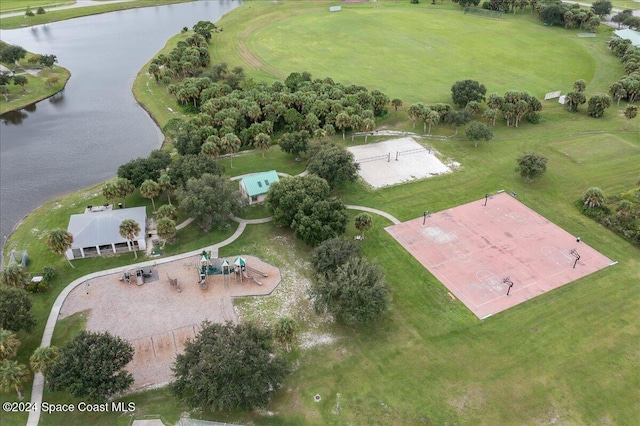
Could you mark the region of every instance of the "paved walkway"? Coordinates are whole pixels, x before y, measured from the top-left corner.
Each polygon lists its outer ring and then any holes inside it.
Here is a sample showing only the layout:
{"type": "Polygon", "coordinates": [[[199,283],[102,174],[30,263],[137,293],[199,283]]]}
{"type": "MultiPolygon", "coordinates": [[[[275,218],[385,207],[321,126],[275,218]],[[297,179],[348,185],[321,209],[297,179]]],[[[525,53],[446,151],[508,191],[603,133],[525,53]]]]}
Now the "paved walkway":
{"type": "MultiPolygon", "coordinates": [[[[204,248],[164,258],[150,260],[131,265],[132,268],[141,267],[148,267],[175,261],[200,254],[203,250],[211,251],[212,257],[218,257],[218,249],[232,243],[242,235],[247,225],[268,223],[273,220],[272,217],[248,220],[233,216],[229,217],[239,225],[235,232],[225,240],[204,248]]],[[[58,296],[51,309],[44,331],[40,346],[45,347],[50,346],[52,337],[60,311],[65,300],[71,291],[91,279],[102,276],[122,272],[122,266],[92,273],[75,280],[66,286],[58,296]]],[[[31,401],[37,407],[41,406],[44,388],[44,376],[38,372],[34,377],[31,401]]],[[[362,206],[346,205],[347,209],[363,211],[383,216],[395,224],[401,223],[397,218],[381,210],[362,206]]],[[[40,418],[40,410],[29,412],[27,426],[37,426],[40,418]]],[[[182,229],[194,220],[194,219],[189,219],[178,226],[182,229]]]]}

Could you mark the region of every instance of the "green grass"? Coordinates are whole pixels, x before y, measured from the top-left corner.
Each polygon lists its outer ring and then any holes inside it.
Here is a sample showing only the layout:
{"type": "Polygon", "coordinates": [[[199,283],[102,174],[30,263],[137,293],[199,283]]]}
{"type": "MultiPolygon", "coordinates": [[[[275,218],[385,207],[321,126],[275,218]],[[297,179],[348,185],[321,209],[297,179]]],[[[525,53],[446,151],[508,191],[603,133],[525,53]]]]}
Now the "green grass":
{"type": "MultiPolygon", "coordinates": [[[[456,424],[634,424],[640,392],[640,371],[636,368],[640,338],[639,310],[640,250],[579,213],[573,204],[588,186],[600,186],[608,195],[627,191],[637,178],[640,155],[640,119],[631,120],[628,127],[621,113],[625,105],[610,107],[600,120],[587,117],[584,105],[579,113],[569,113],[554,101],[546,101],[540,125],[525,123],[517,129],[498,124],[494,129],[495,139],[476,148],[462,137],[441,141],[424,141],[463,166],[455,173],[374,191],[359,183],[342,186],[336,193],[347,203],[381,208],[402,220],[418,217],[423,210],[437,211],[468,202],[500,189],[517,192],[520,201],[619,263],[480,322],[459,301],[451,302],[444,287],[383,230],[390,222],[374,215],[374,226],[363,243],[364,254],[381,265],[393,290],[392,309],[383,322],[360,331],[320,322],[304,299],[289,307],[274,297],[254,306],[254,300],[238,300],[238,307],[249,318],[270,322],[288,308],[302,322],[305,332],[328,333],[337,338],[336,343],[292,352],[297,367],[267,408],[269,412],[191,413],[192,417],[246,424],[456,424]],[[516,157],[527,151],[538,151],[549,158],[548,172],[540,179],[527,184],[514,171],[516,157]],[[341,393],[341,412],[333,414],[337,393],[341,393]],[[322,395],[322,402],[312,402],[315,393],[322,395]]],[[[231,66],[248,64],[242,45],[262,50],[253,32],[271,24],[270,40],[286,41],[298,56],[295,43],[275,34],[282,29],[298,31],[285,21],[299,19],[310,33],[316,33],[318,10],[322,9],[324,18],[353,14],[377,23],[384,12],[394,19],[403,11],[408,15],[407,31],[415,30],[412,16],[422,17],[425,27],[448,21],[469,44],[451,48],[471,52],[492,43],[505,47],[504,41],[494,39],[495,30],[519,22],[506,37],[522,41],[524,51],[575,49],[574,55],[541,71],[540,89],[523,68],[522,85],[498,61],[459,62],[461,78],[476,78],[487,85],[489,91],[528,90],[537,95],[552,90],[569,90],[574,79],[587,79],[587,96],[606,91],[612,77],[623,74],[618,61],[607,50],[603,32],[595,39],[578,39],[574,32],[544,27],[526,15],[506,16],[499,22],[473,18],[474,26],[485,27],[483,35],[469,40],[460,32],[456,7],[445,5],[430,13],[429,5],[383,4],[382,10],[369,10],[371,5],[345,6],[340,14],[328,15],[325,3],[247,3],[221,20],[224,30],[212,48],[213,61],[224,59],[231,66]],[[539,37],[552,43],[525,44],[539,37]],[[502,74],[514,88],[497,81],[502,74]],[[553,41],[545,39],[546,32],[554,35],[553,41]]],[[[51,303],[64,284],[88,272],[133,262],[133,255],[76,262],[76,269],[71,271],[62,258],[42,247],[43,230],[66,226],[67,216],[87,204],[103,204],[97,187],[48,204],[27,218],[10,239],[8,248],[28,248],[35,271],[52,264],[58,271],[50,293],[33,296],[35,313],[41,320],[34,334],[18,336],[24,341],[18,357],[23,362],[38,345],[51,303]]],[[[242,237],[221,250],[221,255],[254,254],[279,266],[288,275],[282,289],[292,289],[308,278],[309,249],[293,237],[291,231],[268,224],[248,226],[242,237]]],[[[450,102],[448,92],[457,75],[439,74],[429,63],[403,69],[401,77],[387,80],[389,97],[406,97],[405,102],[450,102]],[[448,82],[436,84],[436,76],[448,82]]],[[[226,164],[227,176],[273,169],[293,174],[305,167],[273,147],[264,160],[258,151],[233,158],[233,169],[226,164]]],[[[164,388],[122,398],[136,403],[136,415],[159,414],[173,423],[185,409],[164,388]]],[[[308,58],[306,69],[317,77],[347,75],[354,83],[369,85],[364,66],[345,72],[330,45],[321,61],[308,58]]],[[[77,413],[43,417],[43,424],[128,424],[128,417],[112,413],[100,416],[77,413]]],[[[174,252],[207,245],[233,231],[234,227],[206,236],[192,224],[179,237],[174,252]]],[[[279,78],[293,70],[277,68],[294,59],[276,59],[260,68],[247,67],[248,74],[258,81],[279,78]]],[[[386,117],[379,126],[411,131],[404,110],[386,117]]],[[[383,73],[387,64],[402,60],[391,52],[379,63],[384,40],[368,53],[383,73]]],[[[45,401],[73,402],[68,395],[46,392],[45,401]]],[[[7,425],[23,424],[27,416],[5,416],[7,425]]],[[[128,205],[150,205],[137,194],[126,201],[128,205]]],[[[433,133],[451,135],[453,129],[439,125],[433,133]]],[[[260,207],[245,214],[249,217],[261,215],[260,207]]],[[[367,38],[360,36],[362,50],[370,46],[367,38]]],[[[0,394],[2,400],[15,400],[11,393],[0,394]]],[[[351,239],[356,232],[350,224],[346,236],[351,239]]]]}
{"type": "Polygon", "coordinates": [[[106,4],[53,11],[47,11],[47,13],[42,15],[36,15],[31,17],[23,16],[8,17],[0,19],[0,29],[10,29],[33,26],[80,17],[120,10],[123,10],[135,8],[177,3],[189,1],[190,0],[137,0],[129,2],[106,4]]]}
{"type": "MultiPolygon", "coordinates": [[[[50,97],[63,90],[67,82],[71,75],[67,69],[59,66],[55,66],[51,69],[45,68],[38,71],[36,76],[26,73],[27,70],[32,70],[33,65],[28,63],[29,58],[35,56],[31,53],[27,53],[26,57],[20,61],[16,71],[17,74],[21,74],[26,76],[29,83],[25,85],[25,89],[12,83],[6,86],[9,90],[6,101],[4,96],[0,96],[0,115],[10,111],[18,110],[39,101],[50,97]],[[54,76],[58,77],[58,82],[52,85],[47,85],[46,80],[54,76]]],[[[0,45],[5,43],[0,41],[0,45]]]]}
{"type": "Polygon", "coordinates": [[[27,9],[27,7],[30,7],[35,14],[38,7],[43,7],[47,8],[65,5],[74,4],[75,2],[74,0],[70,1],[50,0],[3,0],[0,4],[0,12],[5,13],[22,11],[27,9]]]}
{"type": "MultiPolygon", "coordinates": [[[[344,83],[365,84],[371,89],[379,89],[393,97],[398,97],[407,103],[427,100],[431,102],[450,102],[450,87],[455,81],[470,78],[480,80],[489,91],[526,90],[541,98],[546,92],[570,87],[579,77],[590,83],[597,72],[596,62],[589,51],[589,44],[576,36],[577,32],[543,25],[529,14],[517,14],[498,21],[464,15],[458,5],[450,4],[434,7],[429,4],[416,5],[409,14],[404,4],[384,2],[379,10],[370,5],[344,5],[340,13],[328,13],[326,3],[297,2],[261,3],[253,2],[224,18],[220,24],[226,30],[218,36],[212,58],[226,60],[231,66],[242,65],[257,77],[282,80],[291,72],[305,70],[320,78],[327,76],[344,83]],[[554,46],[550,50],[539,46],[554,46]]],[[[606,38],[610,29],[599,29],[598,39],[606,38]]]]}

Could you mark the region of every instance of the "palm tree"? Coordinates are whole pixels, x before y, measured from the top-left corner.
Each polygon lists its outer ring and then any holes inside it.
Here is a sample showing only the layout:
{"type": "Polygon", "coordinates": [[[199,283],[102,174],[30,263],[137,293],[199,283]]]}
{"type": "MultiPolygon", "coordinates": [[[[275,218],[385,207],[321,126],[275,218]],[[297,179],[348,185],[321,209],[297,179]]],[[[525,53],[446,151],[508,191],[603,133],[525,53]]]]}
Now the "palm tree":
{"type": "Polygon", "coordinates": [[[637,116],[638,112],[638,106],[628,104],[624,111],[624,115],[626,119],[626,124],[625,129],[628,129],[629,123],[629,121],[637,116]]]}
{"type": "Polygon", "coordinates": [[[176,222],[168,217],[161,217],[156,223],[156,229],[158,236],[164,240],[163,245],[166,244],[166,241],[174,237],[177,233],[176,226],[176,222]]]}
{"type": "Polygon", "coordinates": [[[168,218],[174,221],[178,221],[178,215],[177,208],[170,204],[166,204],[159,207],[155,214],[155,220],[159,220],[163,218],[168,218]]]}
{"type": "Polygon", "coordinates": [[[392,100],[391,103],[394,108],[395,115],[397,115],[397,112],[398,108],[402,106],[403,104],[402,100],[398,98],[396,98],[392,100]]]}
{"type": "Polygon", "coordinates": [[[10,359],[15,357],[17,353],[17,349],[21,343],[17,338],[14,332],[1,328],[0,329],[0,360],[10,359]]]}
{"type": "Polygon", "coordinates": [[[126,204],[126,197],[134,193],[135,189],[131,181],[125,178],[119,178],[115,181],[114,186],[117,196],[118,197],[123,199],[123,206],[127,205],[126,204]]]}
{"type": "MultiPolygon", "coordinates": [[[[73,241],[73,235],[67,231],[60,229],[55,229],[57,230],[50,231],[46,241],[48,248],[57,254],[64,255],[64,253],[72,247],[73,241]]],[[[71,263],[69,259],[65,256],[70,266],[74,268],[73,264],[71,263]]]]}
{"type": "Polygon", "coordinates": [[[241,144],[240,139],[233,133],[227,133],[222,140],[222,143],[225,150],[227,152],[230,154],[230,167],[233,168],[232,162],[233,154],[234,153],[239,151],[241,144]]]}
{"type": "Polygon", "coordinates": [[[169,205],[171,205],[170,195],[175,189],[175,187],[172,182],[170,176],[166,173],[162,173],[158,179],[158,183],[162,192],[166,193],[169,205]]]}
{"type": "Polygon", "coordinates": [[[217,136],[213,135],[207,138],[206,142],[202,145],[201,149],[201,153],[211,158],[217,158],[220,152],[219,139],[217,136]],[[214,142],[214,138],[217,139],[217,142],[214,142]]]}
{"type": "Polygon", "coordinates": [[[54,346],[49,346],[47,347],[38,347],[30,357],[30,366],[32,370],[37,373],[38,372],[45,374],[46,370],[54,363],[59,354],[59,349],[54,346]]]}
{"type": "Polygon", "coordinates": [[[285,344],[286,351],[290,353],[290,345],[296,340],[299,329],[298,323],[293,319],[289,317],[285,317],[279,319],[275,326],[274,331],[275,337],[281,344],[285,344]]]}
{"type": "Polygon", "coordinates": [[[135,244],[135,240],[136,236],[140,233],[140,226],[135,220],[131,219],[126,219],[121,222],[119,228],[119,232],[122,237],[128,240],[131,244],[133,248],[135,257],[137,260],[137,252],[135,244]]]}
{"type": "Polygon", "coordinates": [[[0,274],[0,283],[6,286],[10,287],[23,288],[28,281],[29,277],[29,273],[19,264],[6,266],[0,274]]]}
{"type": "Polygon", "coordinates": [[[23,397],[21,390],[24,383],[28,379],[29,373],[26,366],[15,361],[7,360],[0,361],[0,390],[7,392],[13,387],[16,391],[19,399],[22,401],[23,397]]]}
{"type": "Polygon", "coordinates": [[[152,179],[147,179],[141,184],[140,189],[140,193],[143,197],[151,199],[154,212],[156,211],[155,205],[154,198],[160,194],[160,185],[152,179]]]}
{"type": "Polygon", "coordinates": [[[364,241],[364,235],[367,230],[371,229],[372,225],[373,225],[372,218],[369,214],[365,213],[359,213],[354,219],[356,229],[362,232],[362,237],[364,241]]]}
{"type": "Polygon", "coordinates": [[[365,132],[365,142],[366,144],[368,138],[368,134],[373,131],[375,127],[375,123],[374,119],[370,118],[366,118],[362,120],[361,127],[363,132],[365,132]]]}
{"type": "Polygon", "coordinates": [[[255,136],[255,146],[258,150],[262,151],[262,158],[265,158],[265,151],[268,150],[271,144],[271,138],[268,134],[261,132],[255,136]]]}
{"type": "Polygon", "coordinates": [[[585,206],[589,208],[599,207],[603,205],[605,200],[604,194],[600,188],[594,187],[589,187],[585,192],[582,199],[585,206]]]}

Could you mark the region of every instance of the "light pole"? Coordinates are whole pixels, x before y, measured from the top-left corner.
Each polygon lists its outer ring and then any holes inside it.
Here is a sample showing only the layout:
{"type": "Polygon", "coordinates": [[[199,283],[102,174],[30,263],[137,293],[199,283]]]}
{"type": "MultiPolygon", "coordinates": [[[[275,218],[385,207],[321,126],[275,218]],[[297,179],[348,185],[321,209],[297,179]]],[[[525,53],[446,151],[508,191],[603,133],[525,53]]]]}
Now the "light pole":
{"type": "Polygon", "coordinates": [[[490,194],[485,194],[485,199],[484,206],[487,206],[487,202],[489,195],[490,194]]]}
{"type": "Polygon", "coordinates": [[[428,211],[425,211],[423,214],[423,225],[425,225],[427,216],[428,215],[428,211]]]}

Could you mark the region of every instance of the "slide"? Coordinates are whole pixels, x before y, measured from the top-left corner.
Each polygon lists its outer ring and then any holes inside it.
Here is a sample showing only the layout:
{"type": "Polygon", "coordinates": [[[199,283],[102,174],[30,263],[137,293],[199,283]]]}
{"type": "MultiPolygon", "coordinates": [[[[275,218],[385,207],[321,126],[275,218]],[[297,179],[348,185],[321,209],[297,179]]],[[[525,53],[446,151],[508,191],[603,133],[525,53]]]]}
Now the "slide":
{"type": "Polygon", "coordinates": [[[259,275],[264,276],[262,277],[266,277],[269,275],[265,273],[255,269],[248,266],[246,266],[246,269],[259,275]]]}
{"type": "Polygon", "coordinates": [[[244,278],[251,279],[256,283],[259,285],[262,285],[262,282],[257,280],[256,278],[250,276],[244,271],[242,271],[242,274],[244,278]]]}

